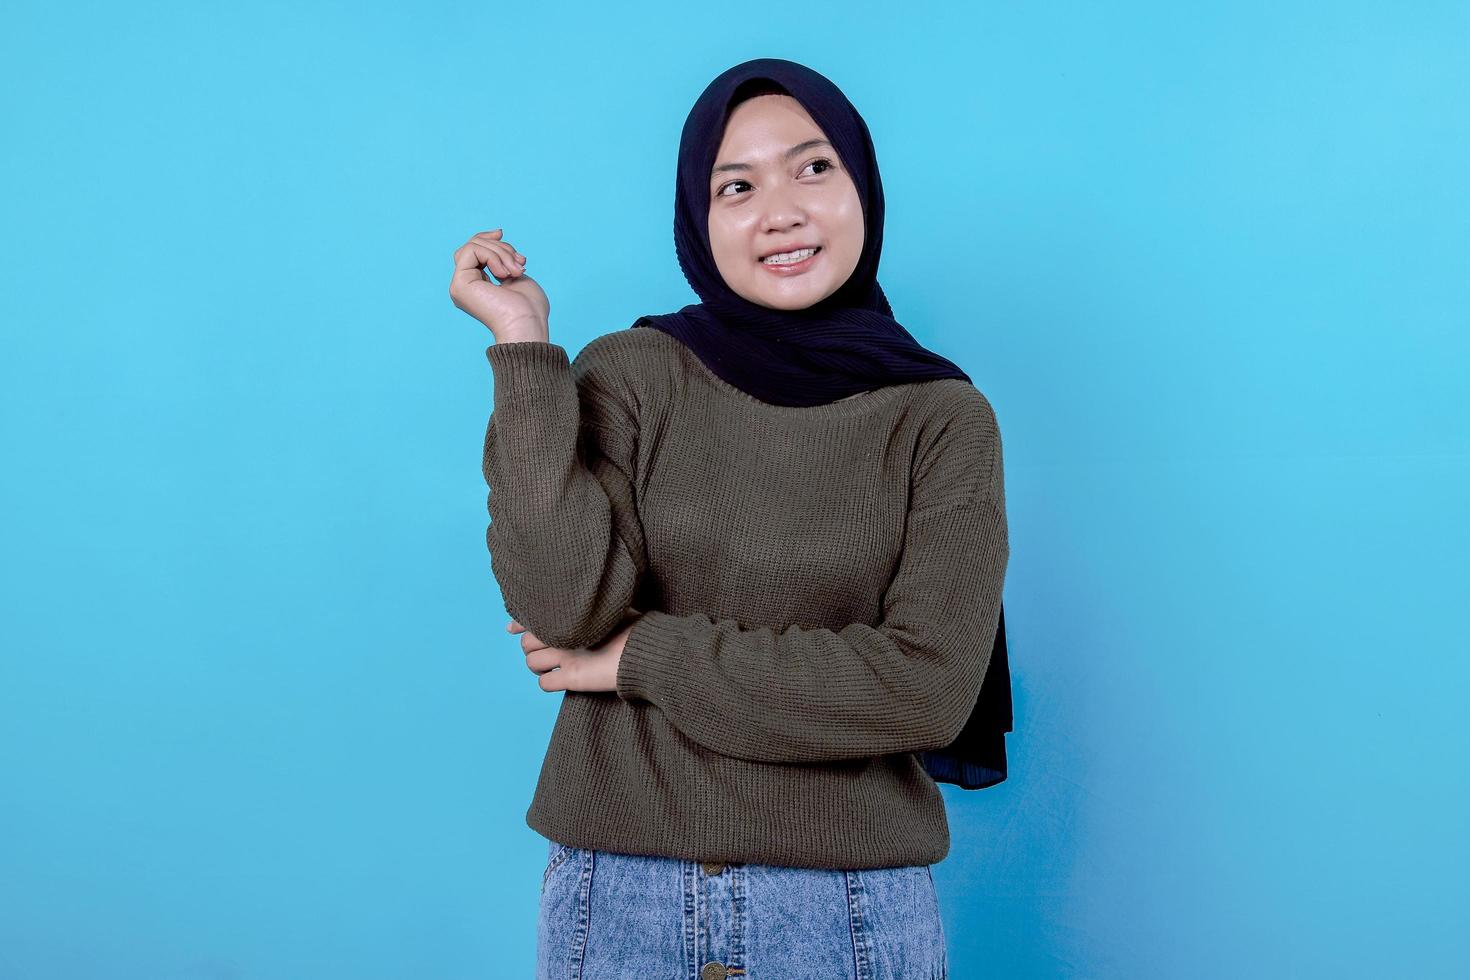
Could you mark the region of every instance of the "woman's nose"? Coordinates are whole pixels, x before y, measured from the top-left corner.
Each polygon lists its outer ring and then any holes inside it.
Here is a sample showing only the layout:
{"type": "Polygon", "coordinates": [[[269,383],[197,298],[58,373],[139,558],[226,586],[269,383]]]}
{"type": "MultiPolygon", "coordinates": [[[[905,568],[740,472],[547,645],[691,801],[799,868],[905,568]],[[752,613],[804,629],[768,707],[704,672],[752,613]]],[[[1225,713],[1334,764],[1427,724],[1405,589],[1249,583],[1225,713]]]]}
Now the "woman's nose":
{"type": "Polygon", "coordinates": [[[763,218],[763,230],[775,232],[782,232],[805,222],[805,213],[791,195],[774,195],[767,196],[763,218]]]}

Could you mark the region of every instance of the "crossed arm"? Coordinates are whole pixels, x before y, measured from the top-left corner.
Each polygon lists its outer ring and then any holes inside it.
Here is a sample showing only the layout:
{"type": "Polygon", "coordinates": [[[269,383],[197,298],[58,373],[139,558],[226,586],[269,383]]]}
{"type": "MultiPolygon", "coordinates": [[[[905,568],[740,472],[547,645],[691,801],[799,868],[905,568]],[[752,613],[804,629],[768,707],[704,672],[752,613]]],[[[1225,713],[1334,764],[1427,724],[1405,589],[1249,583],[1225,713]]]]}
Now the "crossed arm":
{"type": "Polygon", "coordinates": [[[486,438],[485,467],[492,523],[486,537],[509,613],[543,644],[566,654],[604,656],[600,672],[623,702],[651,704],[687,737],[711,751],[760,762],[805,763],[944,748],[957,736],[976,700],[992,649],[1009,552],[1000,439],[989,404],[978,392],[928,441],[917,463],[901,561],[884,595],[882,620],[877,626],[855,623],[838,629],[792,626],[745,627],[735,620],[647,611],[629,625],[624,618],[648,563],[634,499],[639,400],[596,340],[571,365],[556,344],[507,344],[487,351],[496,373],[495,409],[486,438]]]}

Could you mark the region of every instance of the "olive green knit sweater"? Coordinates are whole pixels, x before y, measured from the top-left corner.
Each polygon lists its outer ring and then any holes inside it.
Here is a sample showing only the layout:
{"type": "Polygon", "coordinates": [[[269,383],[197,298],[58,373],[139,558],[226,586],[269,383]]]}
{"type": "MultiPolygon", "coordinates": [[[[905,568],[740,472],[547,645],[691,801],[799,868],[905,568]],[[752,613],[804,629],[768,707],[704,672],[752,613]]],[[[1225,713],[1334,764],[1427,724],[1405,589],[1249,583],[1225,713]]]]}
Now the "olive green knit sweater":
{"type": "Polygon", "coordinates": [[[635,854],[838,869],[934,863],[949,853],[944,797],[913,753],[950,744],[976,701],[992,648],[1009,554],[1000,435],[991,404],[962,378],[900,384],[816,407],[776,406],[718,379],[680,340],[653,328],[631,327],[591,340],[572,363],[558,344],[536,341],[495,344],[485,351],[494,375],[493,409],[484,443],[491,562],[508,613],[549,646],[594,647],[622,627],[626,606],[646,611],[627,637],[614,692],[565,691],[526,822],[559,843],[635,854]]]}

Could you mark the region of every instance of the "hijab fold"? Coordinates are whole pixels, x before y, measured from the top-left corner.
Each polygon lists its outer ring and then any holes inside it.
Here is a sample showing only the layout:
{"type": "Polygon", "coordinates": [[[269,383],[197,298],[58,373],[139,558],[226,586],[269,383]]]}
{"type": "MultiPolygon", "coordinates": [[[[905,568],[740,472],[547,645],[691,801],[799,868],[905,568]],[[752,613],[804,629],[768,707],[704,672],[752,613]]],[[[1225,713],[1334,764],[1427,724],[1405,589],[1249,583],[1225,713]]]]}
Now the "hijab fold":
{"type": "MultiPolygon", "coordinates": [[[[883,191],[872,140],[864,119],[836,85],[811,68],[785,59],[760,58],[734,66],[713,79],[691,109],[681,134],[676,181],[674,239],[680,267],[700,301],[672,313],[640,317],[634,326],[658,329],[677,337],[717,376],[756,398],[775,405],[813,407],[880,387],[946,378],[971,379],[949,359],[922,347],[897,320],[877,279],[884,219],[883,191]],[[854,183],[863,207],[866,240],[852,275],[831,295],[803,310],[777,310],[750,301],[732,291],[717,268],[709,239],[710,178],[731,110],[747,97],[767,92],[780,92],[797,98],[830,142],[854,183]]],[[[917,753],[922,765],[935,780],[977,790],[1006,779],[1005,733],[1012,730],[1013,720],[1002,606],[990,664],[975,706],[957,740],[942,750],[917,753]]]]}

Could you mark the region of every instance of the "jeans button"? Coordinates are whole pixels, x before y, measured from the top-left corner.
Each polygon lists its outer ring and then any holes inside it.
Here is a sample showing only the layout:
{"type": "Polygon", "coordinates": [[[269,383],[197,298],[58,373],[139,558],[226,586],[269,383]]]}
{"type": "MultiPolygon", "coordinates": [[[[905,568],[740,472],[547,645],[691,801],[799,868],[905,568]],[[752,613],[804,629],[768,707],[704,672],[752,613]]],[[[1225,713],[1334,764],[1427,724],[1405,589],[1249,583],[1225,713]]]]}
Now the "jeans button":
{"type": "Polygon", "coordinates": [[[719,862],[704,862],[702,866],[707,875],[717,875],[723,872],[725,865],[719,862]]]}
{"type": "Polygon", "coordinates": [[[704,964],[701,970],[701,980],[724,980],[727,976],[727,967],[722,963],[716,961],[712,961],[704,964]]]}

